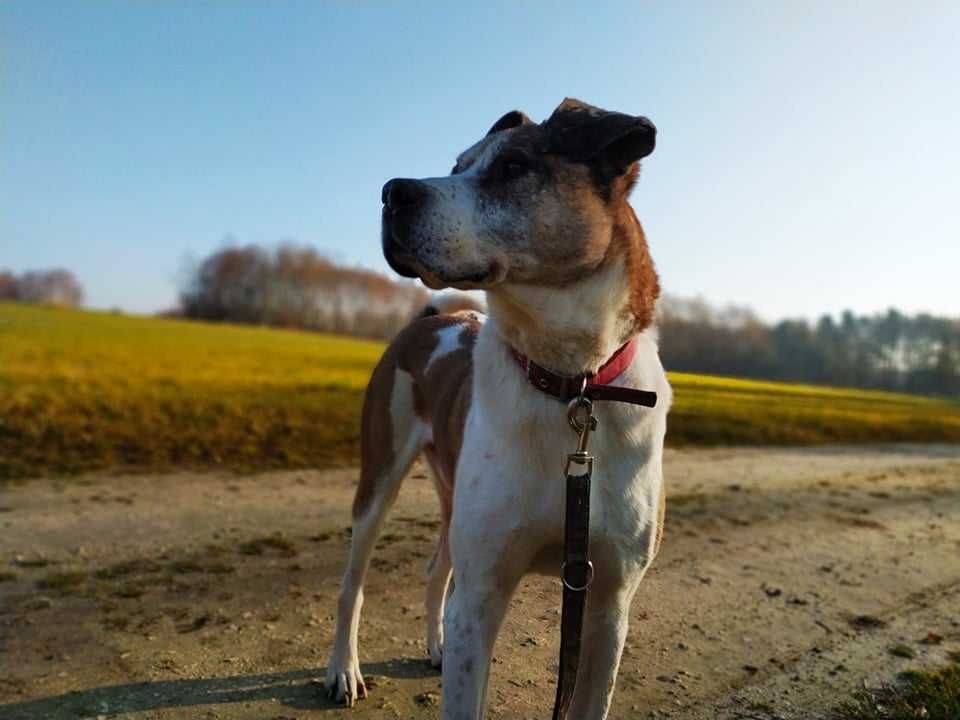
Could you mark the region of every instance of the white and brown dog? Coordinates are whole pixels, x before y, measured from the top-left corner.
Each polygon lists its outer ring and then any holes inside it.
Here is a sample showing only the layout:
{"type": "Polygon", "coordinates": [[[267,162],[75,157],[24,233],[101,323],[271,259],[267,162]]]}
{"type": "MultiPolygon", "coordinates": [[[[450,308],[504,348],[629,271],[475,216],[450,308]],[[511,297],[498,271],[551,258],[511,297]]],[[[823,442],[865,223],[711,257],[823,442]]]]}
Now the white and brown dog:
{"type": "Polygon", "coordinates": [[[482,719],[493,645],[513,591],[526,572],[558,574],[564,533],[564,461],[577,442],[568,424],[565,404],[532,386],[517,360],[518,356],[566,377],[593,373],[628,342],[635,355],[615,384],[657,391],[660,400],[654,409],[611,403],[597,406],[599,425],[590,447],[598,458],[591,492],[591,551],[596,578],[586,605],[579,675],[569,716],[578,720],[606,717],[626,635],[631,599],[659,547],[664,505],[662,455],[670,393],[651,326],[659,285],[643,231],[628,201],[642,159],[654,149],[656,128],[645,118],[609,112],[567,98],[544,123],[535,124],[519,111],[506,114],[485,137],[460,155],[450,176],[422,180],[394,179],[383,187],[383,253],[400,275],[421,278],[430,288],[484,289],[490,318],[469,312],[429,317],[412,322],[386,350],[370,381],[363,408],[361,476],[353,508],[352,546],[339,598],[335,640],[326,675],[327,691],[347,705],[366,695],[359,662],[358,635],[364,580],[378,532],[413,460],[422,452],[433,472],[442,512],[442,529],[428,572],[426,597],[427,641],[431,661],[442,668],[442,718],[482,719]]]}

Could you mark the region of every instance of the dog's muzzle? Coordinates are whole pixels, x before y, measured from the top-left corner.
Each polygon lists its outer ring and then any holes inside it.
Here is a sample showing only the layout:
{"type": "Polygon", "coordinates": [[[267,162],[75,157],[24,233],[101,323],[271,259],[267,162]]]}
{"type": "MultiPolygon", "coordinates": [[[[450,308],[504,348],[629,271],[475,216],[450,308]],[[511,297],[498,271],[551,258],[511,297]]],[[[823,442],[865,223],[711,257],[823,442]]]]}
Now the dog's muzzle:
{"type": "Polygon", "coordinates": [[[426,184],[418,180],[397,178],[389,181],[383,186],[381,197],[383,203],[382,218],[382,247],[385,258],[392,269],[403,277],[418,278],[418,274],[411,266],[411,254],[407,244],[407,237],[411,221],[426,202],[428,191],[426,184]]]}
{"type": "Polygon", "coordinates": [[[475,289],[502,281],[505,275],[505,263],[494,257],[478,260],[452,259],[449,246],[451,242],[446,235],[434,229],[435,220],[426,223],[424,215],[432,211],[437,198],[436,190],[424,181],[399,178],[388,181],[382,189],[382,244],[384,256],[391,268],[401,276],[418,277],[430,288],[456,287],[460,289],[475,289]],[[424,225],[429,229],[424,233],[424,225]]]}

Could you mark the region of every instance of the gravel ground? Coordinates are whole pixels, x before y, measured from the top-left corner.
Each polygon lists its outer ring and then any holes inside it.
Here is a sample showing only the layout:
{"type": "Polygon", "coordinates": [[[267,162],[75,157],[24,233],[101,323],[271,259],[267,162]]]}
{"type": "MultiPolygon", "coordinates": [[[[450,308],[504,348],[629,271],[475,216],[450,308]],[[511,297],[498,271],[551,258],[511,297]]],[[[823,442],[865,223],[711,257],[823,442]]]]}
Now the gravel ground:
{"type": "MultiPolygon", "coordinates": [[[[433,491],[421,468],[415,466],[384,532],[367,587],[360,656],[372,693],[353,710],[334,709],[319,688],[331,638],[336,593],[347,547],[354,471],[277,473],[249,476],[207,474],[109,475],[32,481],[0,491],[0,718],[258,718],[438,718],[440,676],[427,663],[423,633],[422,578],[438,524],[433,491]]],[[[858,685],[883,682],[905,667],[939,663],[947,651],[960,649],[960,450],[953,446],[875,446],[809,449],[735,449],[667,452],[668,514],[663,550],[637,595],[611,718],[818,718],[858,685]],[[904,643],[916,657],[903,658],[889,651],[904,643]]],[[[497,646],[490,688],[490,718],[547,718],[554,693],[560,593],[556,581],[531,576],[517,595],[497,646]]]]}

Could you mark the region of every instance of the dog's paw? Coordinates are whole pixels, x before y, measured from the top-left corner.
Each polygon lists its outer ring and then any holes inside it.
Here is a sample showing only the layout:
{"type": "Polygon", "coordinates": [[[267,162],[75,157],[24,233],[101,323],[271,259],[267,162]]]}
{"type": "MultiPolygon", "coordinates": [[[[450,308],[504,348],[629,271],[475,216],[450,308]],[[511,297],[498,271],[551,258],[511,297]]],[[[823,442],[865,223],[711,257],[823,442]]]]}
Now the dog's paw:
{"type": "Polygon", "coordinates": [[[443,644],[443,628],[441,616],[428,617],[426,632],[426,642],[431,666],[437,670],[442,666],[443,644]]]}
{"type": "Polygon", "coordinates": [[[351,708],[357,700],[366,698],[367,692],[363,678],[360,672],[358,662],[354,661],[341,664],[331,662],[327,670],[324,684],[328,697],[338,703],[351,708]]]}

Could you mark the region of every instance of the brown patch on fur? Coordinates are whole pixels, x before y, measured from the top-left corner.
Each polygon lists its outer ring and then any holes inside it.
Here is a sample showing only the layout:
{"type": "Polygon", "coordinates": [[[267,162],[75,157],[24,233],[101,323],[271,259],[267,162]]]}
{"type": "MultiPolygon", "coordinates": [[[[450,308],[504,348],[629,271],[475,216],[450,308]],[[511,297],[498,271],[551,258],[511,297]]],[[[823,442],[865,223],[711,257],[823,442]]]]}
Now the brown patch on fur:
{"type": "Polygon", "coordinates": [[[596,193],[588,166],[568,162],[552,155],[544,160],[552,175],[549,189],[531,210],[532,216],[530,225],[534,236],[533,245],[536,249],[536,277],[532,284],[562,285],[576,282],[589,276],[599,268],[607,254],[610,241],[610,211],[606,202],[596,193]]]}
{"type": "MultiPolygon", "coordinates": [[[[623,267],[626,301],[623,307],[610,309],[621,314],[619,326],[626,331],[620,343],[649,327],[654,321],[656,299],[660,293],[659,281],[643,230],[627,198],[639,174],[639,163],[634,163],[610,184],[608,193],[599,193],[589,166],[548,154],[540,159],[549,180],[528,207],[530,237],[526,242],[524,253],[512,258],[507,280],[521,284],[561,287],[570,285],[612,267],[623,267]]],[[[606,359],[599,351],[594,358],[582,358],[584,348],[600,347],[599,338],[590,332],[575,333],[565,330],[561,338],[544,336],[541,318],[505,291],[488,295],[488,301],[496,313],[498,324],[510,342],[557,372],[577,372],[594,369],[606,359]],[[577,368],[573,357],[587,360],[588,365],[577,368]]],[[[523,139],[510,137],[511,145],[523,139]]]]}
{"type": "Polygon", "coordinates": [[[463,431],[467,412],[470,406],[472,378],[472,347],[475,334],[470,336],[470,344],[436,360],[432,365],[426,379],[428,385],[437,389],[429,398],[429,410],[432,421],[434,440],[437,447],[437,457],[444,476],[452,480],[462,445],[463,431]]]}
{"type": "Polygon", "coordinates": [[[402,347],[399,368],[410,373],[414,381],[414,395],[417,415],[432,426],[436,455],[445,476],[452,479],[462,442],[463,427],[469,406],[472,381],[472,351],[481,323],[475,315],[467,312],[450,315],[440,315],[417,322],[409,328],[418,334],[402,347]],[[427,367],[438,342],[441,330],[460,324],[459,347],[444,356],[437,358],[427,367]],[[429,336],[421,339],[421,332],[429,336]]]}
{"type": "Polygon", "coordinates": [[[639,333],[651,325],[654,319],[656,301],[660,294],[659,280],[649,250],[644,232],[632,208],[623,196],[620,205],[617,220],[613,228],[613,238],[611,242],[608,257],[612,254],[621,256],[610,261],[623,262],[626,269],[630,292],[629,310],[632,315],[633,334],[639,333]]]}
{"type": "Polygon", "coordinates": [[[461,446],[466,413],[469,407],[472,381],[472,351],[481,323],[474,313],[459,313],[450,315],[437,315],[417,320],[404,329],[388,347],[373,373],[365,395],[361,425],[361,474],[353,508],[354,519],[364,514],[376,495],[377,484],[384,471],[394,461],[393,424],[396,420],[391,414],[391,401],[396,372],[407,372],[412,377],[413,411],[418,417],[432,426],[433,443],[424,450],[438,463],[443,476],[437,480],[448,483],[449,487],[438,487],[445,510],[449,515],[449,503],[443,503],[445,492],[451,493],[454,473],[461,446]],[[461,326],[458,348],[427,365],[440,340],[440,332],[452,326],[461,326]]]}
{"type": "MultiPolygon", "coordinates": [[[[606,203],[590,189],[587,170],[562,170],[563,163],[558,161],[559,172],[567,173],[561,187],[550,194],[551,200],[540,202],[532,224],[535,228],[543,228],[546,235],[536,241],[536,265],[542,277],[527,284],[569,285],[610,268],[623,267],[625,300],[622,307],[609,309],[621,314],[618,325],[624,335],[618,339],[620,344],[653,324],[660,285],[643,230],[625,196],[636,177],[633,170],[617,180],[612,196],[606,203]],[[552,227],[558,223],[566,223],[564,234],[548,239],[552,227]]],[[[507,290],[488,294],[488,301],[495,314],[499,329],[512,345],[553,371],[572,374],[594,370],[606,360],[600,337],[601,326],[577,332],[574,328],[555,328],[561,332],[545,333],[541,318],[507,290]]]]}
{"type": "Polygon", "coordinates": [[[361,467],[360,478],[352,509],[352,515],[355,520],[364,514],[375,496],[377,480],[382,469],[392,465],[394,455],[393,440],[393,424],[390,407],[397,364],[397,351],[395,345],[391,344],[384,353],[374,370],[365,392],[361,420],[361,467]]]}

